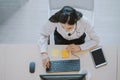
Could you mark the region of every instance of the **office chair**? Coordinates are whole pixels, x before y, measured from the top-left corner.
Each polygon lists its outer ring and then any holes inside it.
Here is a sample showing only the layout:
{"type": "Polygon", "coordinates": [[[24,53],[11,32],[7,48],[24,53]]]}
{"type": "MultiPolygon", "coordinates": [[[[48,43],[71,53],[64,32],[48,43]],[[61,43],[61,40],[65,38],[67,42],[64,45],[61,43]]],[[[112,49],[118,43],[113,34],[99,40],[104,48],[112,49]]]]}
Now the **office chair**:
{"type": "MultiPolygon", "coordinates": [[[[93,27],[94,21],[94,0],[49,0],[49,17],[59,10],[63,7],[66,6],[70,6],[83,13],[83,17],[87,18],[88,20],[92,25],[93,27]]],[[[55,35],[51,34],[49,39],[49,43],[51,44],[54,44],[54,36],[55,35]]]]}

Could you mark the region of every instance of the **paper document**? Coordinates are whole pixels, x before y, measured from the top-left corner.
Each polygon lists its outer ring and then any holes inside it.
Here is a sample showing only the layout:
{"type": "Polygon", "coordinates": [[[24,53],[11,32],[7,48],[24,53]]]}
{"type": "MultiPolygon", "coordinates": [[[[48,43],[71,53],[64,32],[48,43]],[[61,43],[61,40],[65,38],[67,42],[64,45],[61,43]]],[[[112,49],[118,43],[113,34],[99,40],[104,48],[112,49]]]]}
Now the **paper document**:
{"type": "Polygon", "coordinates": [[[52,48],[52,56],[57,57],[59,52],[59,50],[54,48],[53,50],[52,48]]]}

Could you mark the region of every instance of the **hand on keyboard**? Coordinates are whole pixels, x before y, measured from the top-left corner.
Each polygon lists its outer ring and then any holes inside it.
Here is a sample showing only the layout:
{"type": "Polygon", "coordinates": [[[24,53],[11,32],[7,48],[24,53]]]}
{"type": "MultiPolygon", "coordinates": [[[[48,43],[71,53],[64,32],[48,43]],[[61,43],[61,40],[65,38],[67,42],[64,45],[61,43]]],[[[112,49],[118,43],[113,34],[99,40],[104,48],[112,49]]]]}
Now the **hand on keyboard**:
{"type": "Polygon", "coordinates": [[[44,67],[45,68],[49,68],[50,66],[50,59],[47,54],[47,53],[44,54],[43,52],[42,57],[42,63],[44,67]]]}

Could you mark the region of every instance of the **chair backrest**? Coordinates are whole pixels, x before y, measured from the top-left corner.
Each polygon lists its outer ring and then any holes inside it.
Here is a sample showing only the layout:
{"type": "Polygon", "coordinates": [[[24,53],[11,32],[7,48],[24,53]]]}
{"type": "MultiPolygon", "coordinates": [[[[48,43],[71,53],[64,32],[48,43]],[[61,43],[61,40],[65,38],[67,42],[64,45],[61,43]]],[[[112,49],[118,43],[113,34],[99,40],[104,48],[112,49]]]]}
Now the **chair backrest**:
{"type": "Polygon", "coordinates": [[[88,10],[93,11],[94,9],[94,0],[49,0],[49,6],[50,10],[58,9],[63,8],[61,7],[68,5],[66,6],[70,6],[76,8],[88,10]]]}
{"type": "MultiPolygon", "coordinates": [[[[94,0],[49,0],[49,17],[55,13],[55,12],[59,11],[62,7],[66,6],[70,6],[83,13],[83,17],[87,18],[89,22],[93,25],[94,23],[94,0]]],[[[50,37],[50,44],[53,43],[54,43],[53,37],[53,33],[50,37]]]]}

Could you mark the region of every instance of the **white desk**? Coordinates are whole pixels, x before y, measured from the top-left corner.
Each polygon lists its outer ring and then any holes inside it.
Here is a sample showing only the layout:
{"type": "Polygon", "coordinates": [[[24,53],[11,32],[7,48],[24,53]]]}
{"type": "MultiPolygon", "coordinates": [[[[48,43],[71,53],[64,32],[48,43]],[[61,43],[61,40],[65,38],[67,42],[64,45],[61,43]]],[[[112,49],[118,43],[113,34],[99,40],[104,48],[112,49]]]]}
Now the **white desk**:
{"type": "MultiPolygon", "coordinates": [[[[108,62],[108,63],[107,65],[96,69],[93,63],[92,58],[89,52],[90,51],[84,51],[80,53],[75,54],[79,56],[81,61],[80,60],[81,64],[81,69],[83,68],[87,70],[91,73],[91,76],[92,80],[116,80],[116,72],[117,68],[116,70],[117,64],[117,51],[116,47],[110,46],[104,46],[103,49],[105,56],[108,62]]],[[[51,53],[52,48],[56,48],[60,50],[65,49],[65,46],[60,46],[56,45],[58,46],[49,46],[48,49],[49,53],[51,53]]],[[[61,57],[53,58],[52,56],[51,60],[57,60],[61,59],[61,57]]],[[[75,57],[71,55],[70,58],[77,58],[75,57]]],[[[66,73],[71,73],[69,74],[74,73],[72,72],[63,72],[66,73]]],[[[80,72],[73,72],[75,73],[79,73],[80,72]]]]}
{"type": "Polygon", "coordinates": [[[118,46],[117,49],[117,55],[118,61],[117,64],[118,62],[117,71],[117,80],[120,80],[120,46],[118,46]]]}
{"type": "MultiPolygon", "coordinates": [[[[2,73],[2,78],[1,78],[0,79],[9,80],[40,80],[39,75],[42,74],[46,74],[45,70],[42,66],[41,61],[41,59],[38,46],[35,44],[5,44],[1,44],[0,47],[0,59],[2,56],[2,60],[4,64],[5,65],[0,65],[2,68],[0,73],[1,75],[2,73]],[[35,73],[31,74],[30,72],[29,74],[29,63],[32,61],[36,63],[36,66],[35,73]]],[[[117,46],[111,46],[107,45],[109,46],[103,46],[103,49],[108,62],[108,64],[107,65],[97,69],[94,67],[92,59],[89,53],[90,52],[88,52],[84,54],[80,55],[81,61],[81,68],[83,68],[88,69],[92,76],[92,80],[117,80],[117,73],[116,75],[117,69],[117,46]]],[[[62,46],[61,48],[63,48],[62,46]]],[[[0,74],[0,78],[1,76],[0,74]]]]}

